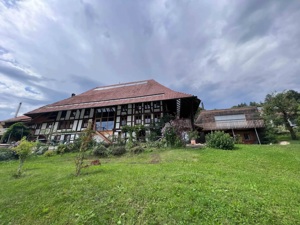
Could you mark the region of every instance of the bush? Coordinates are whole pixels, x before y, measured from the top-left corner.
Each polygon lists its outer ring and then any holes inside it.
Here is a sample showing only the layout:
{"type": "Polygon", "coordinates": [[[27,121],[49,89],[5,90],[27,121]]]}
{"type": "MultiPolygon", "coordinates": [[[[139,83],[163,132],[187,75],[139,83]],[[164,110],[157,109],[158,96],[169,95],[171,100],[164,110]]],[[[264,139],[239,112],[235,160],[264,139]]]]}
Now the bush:
{"type": "Polygon", "coordinates": [[[109,149],[104,146],[105,145],[99,144],[97,145],[93,148],[92,154],[95,156],[104,157],[108,157],[110,152],[109,153],[109,149]]]}
{"type": "Polygon", "coordinates": [[[34,150],[34,154],[38,155],[42,155],[48,150],[48,146],[42,143],[38,142],[37,143],[37,144],[34,150]]]}
{"type": "Polygon", "coordinates": [[[126,148],[123,146],[113,146],[115,147],[111,147],[111,154],[115,156],[119,156],[125,154],[126,152],[126,148]]]}
{"type": "Polygon", "coordinates": [[[208,147],[212,148],[228,150],[232,150],[234,147],[234,141],[232,137],[227,133],[225,133],[222,131],[217,131],[206,135],[206,142],[208,147]]]}
{"type": "Polygon", "coordinates": [[[146,150],[142,147],[140,146],[136,146],[134,147],[130,150],[131,152],[131,153],[135,154],[139,154],[145,151],[146,150]]]}
{"type": "Polygon", "coordinates": [[[55,151],[51,150],[47,150],[43,155],[46,157],[50,157],[55,155],[57,153],[55,151]]]}
{"type": "Polygon", "coordinates": [[[57,153],[60,154],[68,153],[73,152],[78,152],[80,148],[80,142],[78,141],[74,141],[74,143],[72,143],[62,144],[58,145],[57,149],[57,153]]]}
{"type": "Polygon", "coordinates": [[[138,144],[137,142],[134,142],[130,140],[129,139],[126,143],[126,148],[129,150],[139,145],[138,144]]]}
{"type": "Polygon", "coordinates": [[[61,144],[57,146],[57,151],[56,149],[57,153],[58,154],[64,154],[66,149],[66,145],[65,144],[61,144]]]}
{"type": "Polygon", "coordinates": [[[3,148],[5,149],[0,149],[0,161],[4,161],[9,160],[17,159],[18,157],[16,153],[10,149],[9,149],[3,148]]]}

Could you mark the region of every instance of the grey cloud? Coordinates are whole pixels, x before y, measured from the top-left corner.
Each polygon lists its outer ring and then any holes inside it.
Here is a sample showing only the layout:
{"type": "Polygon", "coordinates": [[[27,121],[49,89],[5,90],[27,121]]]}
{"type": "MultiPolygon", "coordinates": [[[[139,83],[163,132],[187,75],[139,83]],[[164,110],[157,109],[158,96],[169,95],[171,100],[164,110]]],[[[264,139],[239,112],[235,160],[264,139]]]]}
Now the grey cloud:
{"type": "MultiPolygon", "coordinates": [[[[25,6],[31,2],[21,2],[18,13],[27,12],[33,19],[28,18],[28,27],[24,28],[24,23],[13,14],[8,27],[4,19],[0,23],[0,54],[11,54],[19,66],[26,65],[38,74],[38,78],[28,76],[24,71],[0,63],[0,72],[39,91],[46,97],[42,100],[23,99],[31,109],[38,105],[51,103],[68,97],[72,93],[81,93],[97,86],[148,79],[155,79],[169,88],[199,96],[208,108],[230,107],[241,102],[262,101],[266,94],[273,91],[293,88],[299,91],[299,64],[300,60],[299,41],[300,29],[297,22],[300,18],[300,2],[295,0],[285,1],[278,0],[206,1],[88,1],[60,1],[44,2],[45,6],[35,9],[36,5],[25,6]]],[[[9,102],[19,102],[12,97],[9,102]]]]}

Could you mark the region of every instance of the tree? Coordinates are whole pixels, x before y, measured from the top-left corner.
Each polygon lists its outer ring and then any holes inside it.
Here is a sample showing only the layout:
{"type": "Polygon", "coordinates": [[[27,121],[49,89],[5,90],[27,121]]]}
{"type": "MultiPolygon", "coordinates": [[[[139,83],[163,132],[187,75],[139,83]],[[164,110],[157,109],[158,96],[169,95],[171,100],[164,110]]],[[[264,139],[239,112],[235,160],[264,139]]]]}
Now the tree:
{"type": "Polygon", "coordinates": [[[21,140],[23,136],[28,136],[30,133],[29,128],[24,125],[23,123],[19,122],[10,126],[4,134],[2,140],[5,142],[17,141],[21,140]]]}
{"type": "Polygon", "coordinates": [[[88,122],[88,126],[86,129],[80,137],[80,143],[81,143],[78,155],[76,157],[75,161],[76,173],[75,171],[76,176],[79,176],[81,172],[81,169],[85,167],[83,164],[85,156],[85,152],[90,148],[91,148],[91,143],[93,143],[93,138],[94,132],[92,129],[92,122],[90,119],[88,122]]]}
{"type": "Polygon", "coordinates": [[[36,144],[35,142],[30,142],[26,140],[26,137],[23,137],[20,142],[17,146],[12,149],[15,150],[19,157],[19,167],[18,167],[16,176],[19,177],[21,176],[22,172],[22,168],[24,163],[27,158],[31,153],[34,146],[35,148],[36,144]]]}
{"type": "Polygon", "coordinates": [[[252,102],[250,100],[249,104],[245,103],[241,103],[237,105],[233,106],[231,107],[233,108],[237,108],[244,107],[253,106],[260,107],[264,104],[260,102],[261,103],[254,102],[256,101],[252,102]]]}
{"type": "Polygon", "coordinates": [[[264,114],[271,119],[274,125],[279,125],[283,123],[288,131],[290,132],[291,137],[293,140],[297,139],[296,133],[293,128],[290,122],[296,120],[299,115],[299,104],[300,98],[297,98],[297,92],[296,92],[292,90],[289,91],[285,91],[281,93],[275,93],[269,94],[266,96],[264,104],[263,109],[264,114]]]}

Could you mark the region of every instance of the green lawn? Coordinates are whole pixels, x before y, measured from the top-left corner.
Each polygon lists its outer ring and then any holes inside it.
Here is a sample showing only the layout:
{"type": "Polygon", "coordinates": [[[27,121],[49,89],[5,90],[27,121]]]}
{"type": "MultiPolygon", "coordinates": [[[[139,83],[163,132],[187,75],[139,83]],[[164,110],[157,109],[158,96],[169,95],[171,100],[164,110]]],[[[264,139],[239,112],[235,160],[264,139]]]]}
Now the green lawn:
{"type": "Polygon", "coordinates": [[[0,162],[0,224],[122,224],[300,224],[300,142],[295,142],[288,146],[271,145],[262,146],[254,145],[238,145],[235,150],[230,151],[207,149],[170,149],[156,150],[133,156],[129,155],[118,158],[101,159],[102,165],[85,168],[81,176],[75,178],[74,154],[67,154],[48,158],[44,157],[33,157],[24,163],[25,175],[18,179],[13,177],[18,165],[18,161],[0,162]]]}

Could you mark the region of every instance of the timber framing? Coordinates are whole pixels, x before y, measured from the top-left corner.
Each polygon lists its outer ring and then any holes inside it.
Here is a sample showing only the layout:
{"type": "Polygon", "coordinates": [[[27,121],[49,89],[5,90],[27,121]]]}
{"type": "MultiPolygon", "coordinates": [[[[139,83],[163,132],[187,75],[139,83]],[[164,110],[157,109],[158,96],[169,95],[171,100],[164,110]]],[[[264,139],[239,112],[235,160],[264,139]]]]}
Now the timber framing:
{"type": "Polygon", "coordinates": [[[98,87],[78,95],[72,94],[71,97],[52,104],[47,105],[24,114],[31,118],[31,127],[34,131],[34,136],[38,139],[44,139],[48,141],[61,142],[71,142],[78,137],[81,132],[87,128],[88,121],[92,119],[92,126],[96,134],[95,138],[101,141],[109,142],[114,137],[126,137],[121,131],[123,126],[129,126],[142,125],[146,127],[158,122],[164,115],[169,114],[177,118],[189,119],[192,122],[197,109],[201,101],[197,97],[192,95],[174,91],[160,84],[154,80],[146,80],[141,81],[98,87]]]}

